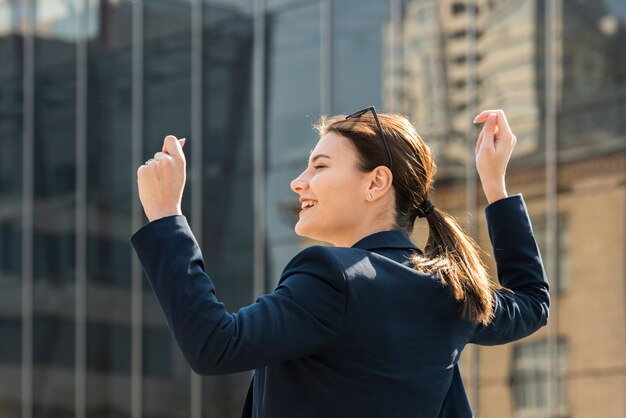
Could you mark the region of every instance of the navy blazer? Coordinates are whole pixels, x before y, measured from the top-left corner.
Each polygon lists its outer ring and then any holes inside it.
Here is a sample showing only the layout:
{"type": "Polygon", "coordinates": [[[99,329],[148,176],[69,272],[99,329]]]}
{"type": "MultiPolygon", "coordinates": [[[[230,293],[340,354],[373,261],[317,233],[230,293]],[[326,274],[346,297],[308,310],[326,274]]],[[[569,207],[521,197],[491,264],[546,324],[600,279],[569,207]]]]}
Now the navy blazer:
{"type": "Polygon", "coordinates": [[[380,232],[366,237],[350,248],[315,246],[301,251],[287,265],[274,292],[260,297],[252,304],[230,314],[215,295],[213,284],[205,272],[201,251],[184,217],[176,216],[159,219],[143,227],[131,240],[165,315],[169,327],[191,368],[199,374],[223,374],[256,369],[243,414],[257,418],[370,417],[398,418],[409,417],[472,417],[458,367],[459,356],[467,343],[490,345],[506,343],[527,336],[548,322],[549,290],[540,255],[522,197],[517,195],[492,203],[485,210],[500,283],[509,290],[496,291],[495,318],[488,326],[479,326],[461,318],[459,305],[436,275],[425,274],[410,267],[409,259],[418,249],[406,234],[396,230],[380,232]]]}

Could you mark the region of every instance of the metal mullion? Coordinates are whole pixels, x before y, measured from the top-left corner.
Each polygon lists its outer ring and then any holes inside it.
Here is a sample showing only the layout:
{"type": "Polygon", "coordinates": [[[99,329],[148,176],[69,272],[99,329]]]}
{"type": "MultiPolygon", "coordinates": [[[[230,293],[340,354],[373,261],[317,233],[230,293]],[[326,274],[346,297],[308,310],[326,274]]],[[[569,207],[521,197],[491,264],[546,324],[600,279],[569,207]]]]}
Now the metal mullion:
{"type": "Polygon", "coordinates": [[[329,115],[332,110],[332,63],[333,55],[332,32],[332,0],[320,0],[320,88],[320,109],[322,115],[329,115]]]}
{"type": "Polygon", "coordinates": [[[545,97],[545,138],[546,182],[545,186],[546,196],[546,258],[547,276],[553,281],[554,285],[550,287],[551,304],[550,311],[550,321],[547,327],[547,356],[548,362],[547,385],[547,401],[546,416],[550,418],[558,416],[558,384],[558,296],[557,273],[558,247],[557,243],[558,232],[557,147],[557,96],[557,80],[558,58],[557,53],[559,34],[558,22],[560,9],[558,0],[545,2],[545,97]]]}
{"type": "Polygon", "coordinates": [[[266,189],[265,145],[266,139],[265,91],[266,41],[265,37],[266,25],[266,7],[265,0],[254,0],[254,39],[253,62],[253,184],[254,252],[253,299],[267,291],[266,275],[266,201],[265,197],[266,189]]]}
{"type": "Polygon", "coordinates": [[[390,43],[390,57],[388,65],[390,69],[389,86],[389,95],[390,103],[386,103],[386,107],[385,111],[390,112],[399,112],[401,108],[398,93],[398,86],[402,82],[401,77],[398,76],[397,71],[401,66],[399,54],[402,33],[400,29],[402,17],[402,4],[401,0],[390,0],[389,6],[390,20],[391,24],[389,29],[390,43]]]}
{"type": "MultiPolygon", "coordinates": [[[[138,191],[136,177],[136,168],[141,164],[143,151],[143,17],[144,5],[143,0],[134,0],[132,12],[132,139],[131,159],[132,163],[131,172],[132,195],[131,202],[131,227],[133,232],[139,229],[143,222],[143,215],[138,196],[138,191]]],[[[138,259],[133,254],[131,268],[131,418],[142,418],[142,393],[143,389],[142,380],[143,375],[142,360],[143,340],[142,336],[143,326],[143,273],[138,259]]]]}
{"type": "Polygon", "coordinates": [[[23,136],[22,163],[22,179],[23,183],[22,200],[22,312],[22,336],[21,412],[22,418],[32,418],[33,414],[33,255],[34,186],[34,95],[35,91],[34,78],[34,9],[33,0],[22,0],[23,14],[23,107],[22,132],[23,136]]]}
{"type": "Polygon", "coordinates": [[[75,417],[80,418],[85,418],[86,414],[86,293],[87,280],[86,255],[87,212],[86,205],[87,183],[87,151],[86,146],[87,108],[87,41],[86,32],[87,0],[76,0],[76,9],[79,14],[78,18],[76,48],[76,139],[76,215],[75,220],[76,240],[75,255],[76,259],[75,274],[75,346],[76,353],[75,364],[75,417]]]}
{"type": "MultiPolygon", "coordinates": [[[[466,56],[467,67],[466,78],[466,100],[468,112],[472,118],[476,112],[477,104],[476,59],[476,0],[465,0],[466,10],[466,29],[467,33],[466,56]]],[[[468,119],[466,144],[467,142],[466,181],[466,209],[471,220],[468,225],[468,234],[478,242],[478,229],[476,213],[478,204],[477,197],[477,175],[475,161],[473,157],[476,139],[476,130],[471,118],[468,119]]],[[[480,348],[476,345],[472,351],[469,381],[470,393],[472,409],[475,416],[480,416],[479,409],[480,390],[479,386],[480,370],[480,348]]]]}
{"type": "MultiPolygon", "coordinates": [[[[194,0],[192,6],[191,23],[191,136],[193,143],[193,152],[191,156],[191,223],[197,240],[202,246],[202,197],[203,181],[202,174],[203,152],[202,120],[203,108],[203,79],[202,75],[203,67],[203,7],[202,0],[194,0]]],[[[192,418],[202,418],[202,377],[191,371],[191,401],[190,409],[192,418]]]]}

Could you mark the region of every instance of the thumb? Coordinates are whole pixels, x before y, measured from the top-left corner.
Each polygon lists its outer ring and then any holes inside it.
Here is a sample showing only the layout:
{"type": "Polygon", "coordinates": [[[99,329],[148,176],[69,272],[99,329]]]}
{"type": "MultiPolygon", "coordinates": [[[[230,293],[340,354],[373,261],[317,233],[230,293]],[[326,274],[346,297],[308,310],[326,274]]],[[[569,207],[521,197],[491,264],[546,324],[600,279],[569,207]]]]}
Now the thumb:
{"type": "Polygon", "coordinates": [[[165,137],[162,151],[172,156],[178,156],[184,158],[183,152],[182,150],[182,146],[180,142],[174,135],[169,135],[165,137]]]}

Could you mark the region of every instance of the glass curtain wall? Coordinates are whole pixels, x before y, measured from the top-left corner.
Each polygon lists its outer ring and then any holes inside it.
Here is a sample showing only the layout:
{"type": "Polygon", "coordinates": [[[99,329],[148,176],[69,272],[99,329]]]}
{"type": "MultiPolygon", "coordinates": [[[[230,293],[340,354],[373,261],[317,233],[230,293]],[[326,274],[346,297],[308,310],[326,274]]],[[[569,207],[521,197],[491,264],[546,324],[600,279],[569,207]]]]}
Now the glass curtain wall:
{"type": "MultiPolygon", "coordinates": [[[[22,126],[28,119],[22,114],[25,42],[21,29],[26,14],[17,1],[0,1],[0,57],[5,64],[0,69],[0,126],[4,148],[0,173],[2,216],[0,224],[0,365],[0,416],[20,417],[23,394],[33,391],[33,416],[66,417],[83,414],[92,417],[130,417],[132,388],[131,251],[127,238],[134,232],[131,222],[135,163],[132,159],[133,91],[133,15],[138,2],[109,0],[59,1],[25,3],[35,22],[34,124],[33,166],[34,192],[33,271],[35,276],[32,375],[28,371],[22,340],[21,263],[22,221],[23,198],[22,169],[22,126]],[[77,295],[77,245],[83,233],[85,291],[77,295]],[[86,196],[78,196],[78,175],[85,176],[86,196]],[[78,322],[77,300],[86,306],[85,322],[78,322]],[[23,371],[33,380],[26,390],[20,386],[23,371]],[[80,211],[85,213],[86,229],[76,229],[80,211]],[[85,129],[86,147],[82,150],[79,141],[81,123],[85,129]],[[77,387],[75,378],[85,371],[85,387],[77,387]],[[86,353],[84,367],[76,362],[80,351],[86,353]],[[77,42],[86,45],[82,62],[77,42]],[[81,93],[87,101],[78,109],[81,93]],[[84,157],[84,173],[78,163],[84,157]]],[[[222,296],[232,311],[252,301],[252,220],[249,198],[251,194],[251,90],[252,24],[249,5],[205,2],[201,37],[205,40],[200,57],[203,95],[200,136],[191,138],[191,4],[185,1],[146,2],[143,7],[142,62],[143,147],[145,160],[161,148],[163,137],[169,133],[190,138],[185,151],[192,156],[195,143],[207,142],[201,161],[208,162],[200,171],[203,182],[190,177],[189,186],[203,185],[201,211],[206,207],[208,219],[199,233],[222,296]]],[[[141,394],[143,416],[190,416],[190,372],[168,331],[148,284],[144,282],[142,314],[141,394]]],[[[203,416],[238,416],[247,388],[249,374],[204,379],[203,416]]],[[[187,189],[184,204],[186,215],[193,216],[187,189]]]]}

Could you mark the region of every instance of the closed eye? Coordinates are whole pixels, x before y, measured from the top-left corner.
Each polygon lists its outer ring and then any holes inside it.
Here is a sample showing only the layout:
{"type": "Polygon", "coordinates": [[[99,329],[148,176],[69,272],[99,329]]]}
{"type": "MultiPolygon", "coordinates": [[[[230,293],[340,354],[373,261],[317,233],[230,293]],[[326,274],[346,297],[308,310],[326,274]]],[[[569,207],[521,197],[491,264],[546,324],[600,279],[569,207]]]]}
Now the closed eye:
{"type": "Polygon", "coordinates": [[[315,165],[314,167],[315,169],[319,169],[327,167],[328,166],[322,165],[315,165]]]}

